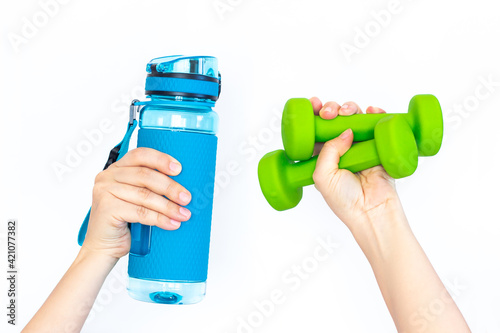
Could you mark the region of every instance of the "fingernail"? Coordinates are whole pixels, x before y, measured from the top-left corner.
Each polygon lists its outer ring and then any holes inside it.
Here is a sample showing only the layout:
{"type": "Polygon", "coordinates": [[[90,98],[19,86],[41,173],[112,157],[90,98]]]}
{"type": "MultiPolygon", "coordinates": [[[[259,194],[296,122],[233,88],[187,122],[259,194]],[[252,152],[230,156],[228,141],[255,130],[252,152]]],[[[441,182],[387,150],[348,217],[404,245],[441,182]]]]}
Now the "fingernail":
{"type": "Polygon", "coordinates": [[[182,167],[181,166],[179,163],[175,162],[170,162],[170,165],[169,166],[172,171],[176,173],[179,173],[180,172],[182,167]]]}
{"type": "Polygon", "coordinates": [[[180,227],[181,223],[181,222],[171,219],[170,221],[171,225],[175,226],[176,227],[180,227]]]}
{"type": "Polygon", "coordinates": [[[320,112],[323,117],[330,117],[333,112],[333,109],[330,107],[328,106],[326,107],[320,112]]]}
{"type": "Polygon", "coordinates": [[[344,131],[340,136],[340,138],[344,140],[348,138],[351,134],[352,130],[350,129],[348,129],[344,131]]]}
{"type": "Polygon", "coordinates": [[[180,192],[179,194],[179,198],[182,203],[187,204],[188,204],[190,200],[190,195],[185,192],[180,192]]]}
{"type": "Polygon", "coordinates": [[[189,218],[191,216],[191,212],[187,209],[184,207],[180,207],[179,210],[180,214],[187,218],[189,218]]]}
{"type": "Polygon", "coordinates": [[[342,105],[339,111],[340,112],[344,113],[348,113],[349,109],[350,109],[350,105],[346,104],[342,105]]]}

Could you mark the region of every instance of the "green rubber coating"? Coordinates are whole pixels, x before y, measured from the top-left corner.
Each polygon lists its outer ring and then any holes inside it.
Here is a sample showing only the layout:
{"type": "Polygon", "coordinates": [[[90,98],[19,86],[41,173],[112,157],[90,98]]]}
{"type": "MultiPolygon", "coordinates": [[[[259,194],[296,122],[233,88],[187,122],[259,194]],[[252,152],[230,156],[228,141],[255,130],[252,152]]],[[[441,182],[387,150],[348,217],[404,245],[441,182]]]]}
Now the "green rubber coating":
{"type": "Polygon", "coordinates": [[[305,186],[313,184],[312,176],[316,163],[316,157],[307,161],[295,163],[287,158],[284,150],[276,150],[265,155],[260,161],[258,167],[258,176],[261,189],[266,199],[273,208],[279,211],[287,210],[296,206],[302,198],[303,192],[303,186],[305,186]]]}
{"type": "Polygon", "coordinates": [[[380,159],[380,163],[391,177],[397,179],[409,176],[415,172],[418,164],[418,149],[414,134],[411,128],[408,124],[403,115],[395,115],[392,117],[388,117],[381,120],[375,127],[374,140],[377,152],[380,159]]]}
{"type": "Polygon", "coordinates": [[[409,122],[415,136],[420,156],[435,156],[439,151],[442,143],[444,126],[442,112],[440,104],[437,98],[432,95],[428,94],[426,95],[417,95],[412,98],[409,104],[409,117],[405,119],[409,122]]]}
{"type": "Polygon", "coordinates": [[[375,140],[371,140],[363,141],[352,145],[350,149],[340,158],[339,163],[339,169],[346,169],[354,173],[373,167],[373,166],[380,165],[381,163],[376,147],[375,140]]]}
{"type": "MultiPolygon", "coordinates": [[[[293,160],[306,160],[312,156],[315,142],[325,142],[338,136],[346,129],[351,128],[354,134],[354,141],[362,141],[373,139],[375,125],[382,119],[395,114],[359,114],[348,116],[339,116],[331,120],[326,120],[314,115],[310,100],[303,98],[289,99],[284,108],[282,122],[282,135],[283,143],[287,156],[293,160]]],[[[443,134],[443,119],[442,112],[439,102],[435,96],[427,94],[414,96],[410,102],[407,114],[401,114],[410,125],[417,142],[419,156],[433,156],[438,152],[441,146],[443,134]]]]}
{"type": "Polygon", "coordinates": [[[294,160],[304,160],[308,159],[313,155],[315,140],[315,118],[320,118],[314,115],[314,114],[311,102],[305,98],[292,98],[287,101],[284,108],[282,119],[282,138],[284,147],[288,157],[294,160]]]}
{"type": "Polygon", "coordinates": [[[344,116],[339,116],[332,120],[327,120],[317,116],[314,117],[315,121],[315,125],[314,129],[315,133],[315,142],[325,142],[340,135],[346,129],[354,127],[356,131],[353,130],[354,138],[356,142],[369,140],[374,138],[374,131],[375,125],[382,119],[391,114],[356,114],[358,115],[344,116]]]}
{"type": "MultiPolygon", "coordinates": [[[[402,178],[413,174],[418,164],[418,151],[414,135],[409,125],[403,117],[398,114],[391,117],[385,117],[375,127],[374,139],[356,143],[340,158],[339,168],[348,170],[352,172],[358,172],[382,164],[390,176],[394,178],[402,178]]],[[[295,207],[301,200],[303,193],[303,187],[314,183],[312,176],[317,163],[317,156],[313,157],[308,160],[296,163],[288,158],[284,150],[276,150],[265,155],[260,161],[258,167],[258,175],[261,189],[266,199],[275,210],[282,211],[295,207]]]]}

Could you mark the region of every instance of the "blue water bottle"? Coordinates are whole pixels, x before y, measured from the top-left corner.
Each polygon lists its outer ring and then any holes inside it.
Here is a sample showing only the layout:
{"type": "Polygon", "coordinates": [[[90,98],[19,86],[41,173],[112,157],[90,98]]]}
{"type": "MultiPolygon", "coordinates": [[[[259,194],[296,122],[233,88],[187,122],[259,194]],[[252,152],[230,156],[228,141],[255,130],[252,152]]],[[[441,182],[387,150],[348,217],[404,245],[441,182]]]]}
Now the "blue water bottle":
{"type": "MultiPolygon", "coordinates": [[[[129,295],[137,300],[168,304],[192,304],[201,301],[205,294],[208,264],[217,143],[218,115],[212,110],[220,93],[220,77],[216,58],[207,56],[171,56],[153,59],[147,65],[146,94],[148,101],[133,101],[130,112],[131,118],[125,139],[110,154],[110,159],[106,166],[123,156],[128,149],[128,142],[136,124],[135,115],[139,113],[138,147],[149,147],[171,155],[183,165],[180,175],[171,177],[191,192],[193,200],[186,206],[191,212],[191,218],[175,231],[170,231],[137,223],[130,223],[131,239],[128,272],[129,276],[128,287],[129,295]]],[[[85,224],[80,232],[79,243],[83,242],[86,229],[85,224]]]]}

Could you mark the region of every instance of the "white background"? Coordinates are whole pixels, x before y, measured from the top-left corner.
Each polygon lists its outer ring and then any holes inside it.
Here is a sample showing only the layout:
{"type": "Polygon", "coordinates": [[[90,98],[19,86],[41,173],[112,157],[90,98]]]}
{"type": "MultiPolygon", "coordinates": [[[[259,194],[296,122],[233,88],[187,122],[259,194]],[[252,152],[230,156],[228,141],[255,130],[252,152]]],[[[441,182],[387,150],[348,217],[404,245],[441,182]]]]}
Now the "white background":
{"type": "MultiPolygon", "coordinates": [[[[111,148],[122,139],[126,125],[127,103],[140,96],[145,78],[145,65],[151,58],[175,54],[204,54],[218,56],[223,80],[222,95],[215,109],[220,115],[217,186],[214,211],[207,299],[195,306],[165,306],[133,301],[125,291],[127,261],[123,258],[109,277],[83,332],[236,332],[242,320],[254,326],[240,332],[392,332],[396,331],[367,261],[345,226],[334,216],[312,186],[306,189],[299,207],[285,212],[275,212],[261,196],[256,173],[258,159],[266,152],[281,148],[279,114],[287,98],[318,96],[323,100],[356,101],[364,108],[372,104],[393,112],[406,112],[409,99],[417,93],[433,93],[440,99],[445,115],[445,140],[438,156],[421,160],[416,174],[398,182],[398,190],[414,232],[474,332],[500,332],[500,275],[499,176],[500,162],[498,140],[500,93],[499,8],[494,0],[461,1],[402,0],[382,27],[373,15],[392,8],[389,0],[309,1],[224,0],[188,1],[65,1],[45,23],[41,3],[31,0],[1,2],[0,17],[2,28],[2,47],[0,84],[2,117],[1,142],[1,237],[0,266],[6,270],[5,223],[9,217],[19,219],[19,270],[18,327],[7,326],[4,305],[0,313],[2,332],[18,332],[36,312],[72,262],[79,249],[75,237],[90,204],[94,177],[101,169],[111,148]],[[112,130],[102,134],[102,141],[92,144],[86,156],[58,179],[53,164],[65,162],[69,150],[88,144],[84,132],[97,131],[102,120],[112,122],[112,130]],[[339,245],[328,259],[317,264],[307,278],[301,278],[299,287],[287,280],[294,265],[313,265],[311,258],[319,239],[330,238],[339,245]],[[284,292],[284,302],[262,313],[255,304],[269,301],[272,290],[284,292]],[[347,44],[359,46],[356,54],[346,58],[340,47],[347,44]],[[40,25],[31,36],[22,33],[26,20],[40,25]],[[360,45],[359,30],[369,29],[371,36],[360,45]],[[26,39],[16,46],[11,41],[14,35],[26,39]],[[482,80],[496,82],[488,90],[482,80]]],[[[0,279],[0,304],[6,304],[6,280],[0,279]]]]}

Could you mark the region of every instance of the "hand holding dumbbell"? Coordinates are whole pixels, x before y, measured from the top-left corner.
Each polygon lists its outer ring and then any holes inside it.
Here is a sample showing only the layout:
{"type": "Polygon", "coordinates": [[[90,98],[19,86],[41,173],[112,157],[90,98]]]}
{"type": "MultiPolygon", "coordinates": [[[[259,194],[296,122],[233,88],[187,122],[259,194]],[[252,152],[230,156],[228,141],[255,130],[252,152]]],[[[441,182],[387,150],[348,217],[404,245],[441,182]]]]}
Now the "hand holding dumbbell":
{"type": "MultiPolygon", "coordinates": [[[[341,118],[358,119],[371,118],[358,127],[354,124],[347,125],[354,125],[343,128],[338,125],[332,125],[329,130],[338,135],[348,128],[353,128],[355,141],[362,137],[372,139],[354,144],[340,159],[339,168],[357,172],[381,164],[392,178],[401,178],[411,175],[416,169],[418,162],[418,155],[432,155],[438,152],[442,140],[443,126],[441,110],[437,99],[431,95],[419,95],[414,97],[410,103],[410,116],[398,114],[373,114],[338,117],[333,120],[320,120],[332,123],[341,118]],[[433,120],[426,119],[424,114],[431,115],[433,120]],[[369,123],[373,124],[373,129],[368,128],[369,123]],[[377,122],[373,121],[378,118],[377,122]]],[[[295,207],[302,198],[302,187],[313,184],[312,176],[316,165],[316,156],[307,161],[295,163],[287,157],[288,151],[279,150],[266,154],[259,163],[259,179],[262,191],[269,203],[277,210],[284,210],[295,207]]],[[[285,107],[282,125],[282,134],[290,139],[291,131],[287,126],[296,126],[300,132],[299,122],[293,115],[303,119],[307,117],[304,112],[297,109],[294,101],[298,101],[307,108],[311,108],[309,120],[315,118],[309,100],[299,99],[291,99],[285,107]],[[290,118],[295,120],[290,125],[290,118]],[[285,125],[285,117],[288,123],[285,125]]],[[[294,152],[306,152],[296,147],[302,143],[298,140],[300,133],[285,145],[294,152]]],[[[304,144],[309,146],[311,155],[314,148],[314,139],[311,146],[309,140],[305,140],[304,144]]],[[[318,119],[315,124],[321,123],[318,119]]]]}

